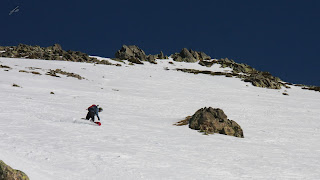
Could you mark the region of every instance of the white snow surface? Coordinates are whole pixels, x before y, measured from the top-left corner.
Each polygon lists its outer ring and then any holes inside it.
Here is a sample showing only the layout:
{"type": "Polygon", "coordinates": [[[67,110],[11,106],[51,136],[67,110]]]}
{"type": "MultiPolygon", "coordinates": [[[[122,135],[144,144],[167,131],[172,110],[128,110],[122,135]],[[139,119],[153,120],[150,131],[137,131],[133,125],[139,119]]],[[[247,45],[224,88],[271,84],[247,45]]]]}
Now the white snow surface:
{"type": "Polygon", "coordinates": [[[71,62],[4,58],[0,58],[0,64],[9,66],[13,69],[0,68],[0,159],[15,169],[23,170],[32,180],[66,180],[145,179],[320,179],[320,92],[304,90],[294,86],[290,89],[275,90],[255,87],[236,78],[229,78],[222,76],[197,75],[175,71],[174,68],[187,68],[217,71],[231,71],[215,65],[211,68],[201,66],[196,63],[179,63],[169,64],[169,60],[157,60],[158,64],[131,65],[113,66],[71,62]],[[243,129],[245,138],[239,138],[218,134],[204,135],[185,126],[174,126],[173,124],[194,113],[202,107],[222,108],[230,120],[235,120],[243,129]],[[86,108],[93,104],[98,104],[105,109],[100,114],[102,126],[96,126],[82,119],[87,114],[86,108]],[[48,69],[57,69],[82,75],[84,80],[64,76],[60,78],[45,75],[48,69]],[[43,75],[19,72],[19,70],[36,71],[43,75]],[[28,67],[35,67],[42,69],[29,70],[28,67]],[[282,95],[286,90],[289,96],[282,95]],[[12,87],[14,83],[21,87],[12,87]],[[166,66],[171,70],[164,70],[166,66]]]}

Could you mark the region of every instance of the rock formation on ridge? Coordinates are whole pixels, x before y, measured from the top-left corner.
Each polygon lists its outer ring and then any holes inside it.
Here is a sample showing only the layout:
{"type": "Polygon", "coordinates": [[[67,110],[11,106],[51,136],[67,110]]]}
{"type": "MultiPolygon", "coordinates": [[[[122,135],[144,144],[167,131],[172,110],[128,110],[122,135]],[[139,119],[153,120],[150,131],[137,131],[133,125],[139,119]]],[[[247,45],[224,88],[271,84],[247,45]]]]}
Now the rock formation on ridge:
{"type": "Polygon", "coordinates": [[[127,46],[128,45],[123,45],[122,48],[115,53],[115,57],[118,59],[123,60],[128,60],[133,63],[140,64],[144,64],[140,61],[147,61],[155,63],[155,59],[166,59],[169,57],[164,56],[163,52],[161,50],[160,54],[154,55],[146,55],[144,51],[142,49],[135,45],[131,45],[127,46]]]}
{"type": "Polygon", "coordinates": [[[188,48],[183,48],[180,53],[176,53],[171,55],[174,61],[183,62],[196,62],[200,60],[210,60],[211,58],[211,57],[207,55],[203,52],[199,52],[191,50],[186,49],[188,48]]]}

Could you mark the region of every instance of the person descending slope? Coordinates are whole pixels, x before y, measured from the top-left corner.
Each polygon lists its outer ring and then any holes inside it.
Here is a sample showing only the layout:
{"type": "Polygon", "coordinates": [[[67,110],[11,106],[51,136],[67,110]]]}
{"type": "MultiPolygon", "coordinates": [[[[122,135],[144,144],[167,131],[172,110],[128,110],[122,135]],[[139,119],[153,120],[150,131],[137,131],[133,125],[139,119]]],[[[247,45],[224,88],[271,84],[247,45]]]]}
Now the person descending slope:
{"type": "Polygon", "coordinates": [[[90,119],[94,122],[99,125],[101,125],[101,123],[99,122],[95,122],[94,120],[96,115],[98,119],[100,122],[99,112],[101,112],[104,110],[100,107],[98,106],[100,105],[96,105],[95,104],[91,105],[91,106],[87,108],[88,112],[86,118],[87,120],[91,120],[90,119]]]}

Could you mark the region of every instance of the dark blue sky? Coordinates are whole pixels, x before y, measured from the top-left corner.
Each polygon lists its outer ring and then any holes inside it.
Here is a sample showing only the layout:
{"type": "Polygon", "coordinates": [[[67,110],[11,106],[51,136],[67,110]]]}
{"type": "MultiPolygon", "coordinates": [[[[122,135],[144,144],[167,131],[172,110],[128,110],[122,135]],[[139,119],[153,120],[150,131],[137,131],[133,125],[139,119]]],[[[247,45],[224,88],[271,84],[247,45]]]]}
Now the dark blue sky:
{"type": "Polygon", "coordinates": [[[2,0],[0,8],[1,23],[0,32],[0,46],[15,45],[22,43],[32,45],[49,46],[59,42],[66,51],[67,49],[82,51],[91,55],[97,55],[107,57],[114,57],[114,53],[124,44],[131,45],[137,45],[148,54],[156,54],[162,50],[167,56],[185,47],[204,52],[214,58],[222,58],[227,57],[239,62],[248,64],[259,70],[268,71],[286,81],[320,86],[319,68],[320,64],[319,58],[320,42],[320,1],[316,0],[211,0],[164,0],[160,1],[144,0],[117,0],[113,1],[101,0],[82,1],[68,0],[45,1],[41,0],[2,0]],[[9,16],[9,11],[18,5],[20,6],[20,11],[9,16]]]}

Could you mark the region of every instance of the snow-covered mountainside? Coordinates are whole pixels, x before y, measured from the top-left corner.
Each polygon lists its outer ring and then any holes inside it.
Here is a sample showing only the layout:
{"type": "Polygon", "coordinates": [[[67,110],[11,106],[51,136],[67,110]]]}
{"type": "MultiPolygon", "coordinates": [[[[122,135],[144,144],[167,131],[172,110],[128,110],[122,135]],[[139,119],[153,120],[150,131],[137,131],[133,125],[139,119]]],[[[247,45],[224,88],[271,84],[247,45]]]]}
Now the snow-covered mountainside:
{"type": "Polygon", "coordinates": [[[194,63],[175,62],[171,65],[171,60],[157,60],[158,64],[130,65],[114,66],[74,62],[0,58],[0,91],[0,159],[15,169],[23,170],[32,180],[81,179],[85,180],[120,179],[318,179],[320,175],[320,93],[306,90],[293,86],[289,89],[283,88],[279,90],[255,87],[239,78],[186,73],[175,71],[174,68],[185,68],[227,72],[229,68],[222,69],[217,63],[210,68],[194,63]],[[174,123],[183,119],[202,107],[222,108],[230,120],[235,120],[243,129],[245,139],[216,134],[206,136],[185,126],[173,126],[174,123]],[[87,114],[86,108],[93,104],[98,104],[105,109],[100,115],[102,126],[98,126],[81,119],[87,114]],[[85,79],[80,80],[76,78],[58,74],[59,77],[45,75],[50,69],[60,69],[65,72],[76,73],[85,79]],[[290,94],[286,97],[283,93],[290,94]]]}

